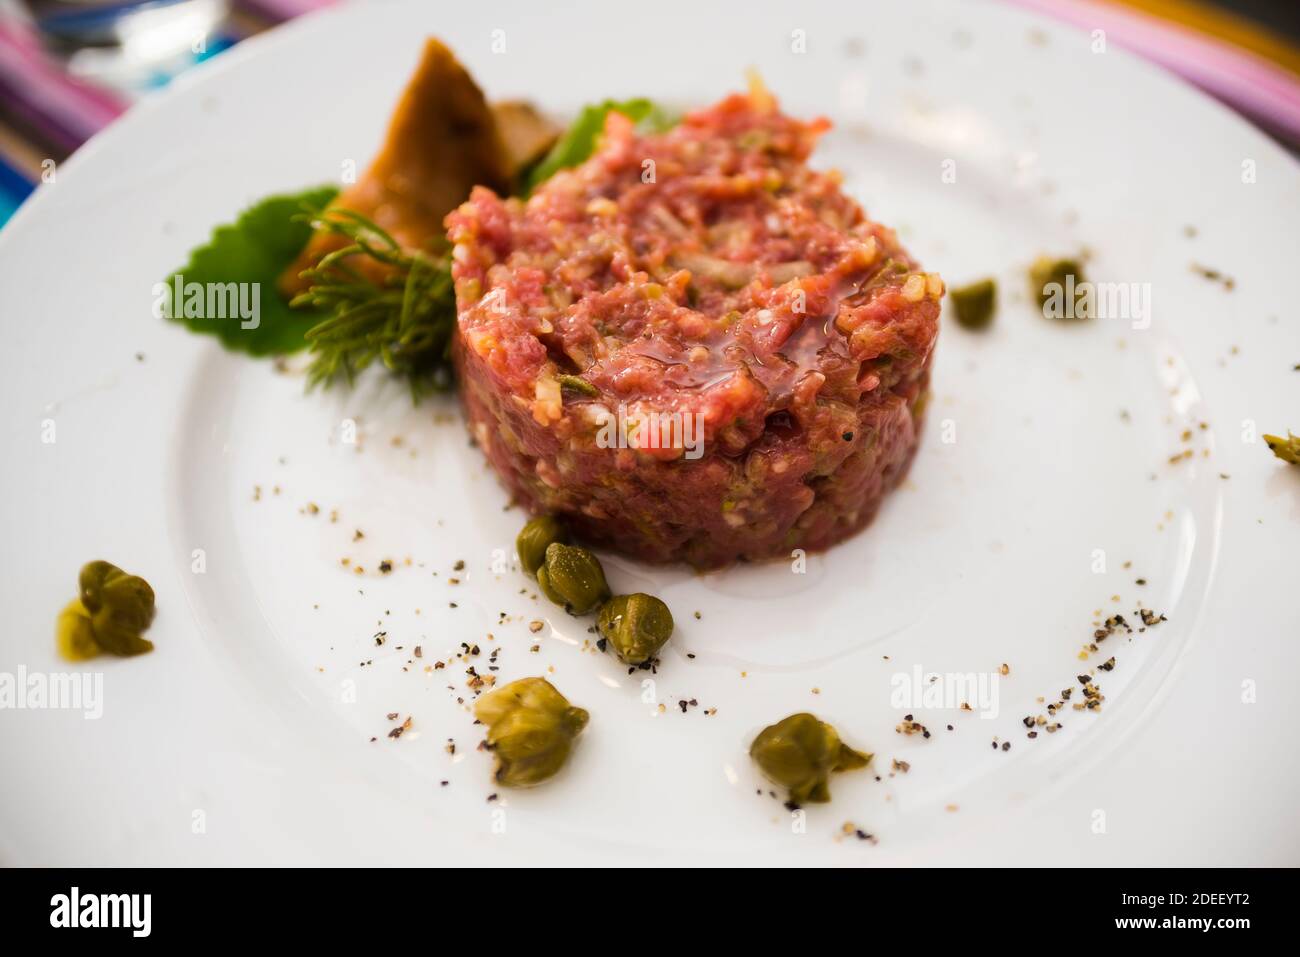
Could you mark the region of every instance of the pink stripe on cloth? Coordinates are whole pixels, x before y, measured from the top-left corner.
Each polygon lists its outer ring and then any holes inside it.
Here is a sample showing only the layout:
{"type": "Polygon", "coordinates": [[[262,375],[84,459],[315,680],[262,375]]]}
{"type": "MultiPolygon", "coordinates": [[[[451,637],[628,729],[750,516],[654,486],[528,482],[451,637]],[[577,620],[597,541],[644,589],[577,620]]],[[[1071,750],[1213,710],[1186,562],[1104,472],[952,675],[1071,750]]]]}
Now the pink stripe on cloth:
{"type": "MultiPolygon", "coordinates": [[[[80,145],[126,110],[129,101],[110,92],[69,77],[47,58],[36,35],[20,21],[0,22],[0,87],[12,101],[12,108],[40,134],[70,150],[80,145]]],[[[269,19],[281,21],[335,5],[338,0],[238,0],[239,5],[256,9],[269,19]]]]}
{"type": "Polygon", "coordinates": [[[126,103],[108,93],[70,79],[47,60],[36,38],[15,24],[0,24],[0,84],[27,116],[48,134],[60,140],[71,140],[74,146],[83,142],[126,110],[126,103]]]}
{"type": "Polygon", "coordinates": [[[1107,39],[1176,73],[1207,92],[1286,136],[1300,141],[1300,80],[1288,71],[1264,59],[1181,26],[1151,16],[1093,0],[1003,0],[1008,3],[1090,30],[1104,29],[1107,39]]]}
{"type": "Polygon", "coordinates": [[[288,20],[304,14],[336,5],[339,0],[235,0],[236,4],[242,8],[251,10],[273,20],[282,21],[288,20]]]}

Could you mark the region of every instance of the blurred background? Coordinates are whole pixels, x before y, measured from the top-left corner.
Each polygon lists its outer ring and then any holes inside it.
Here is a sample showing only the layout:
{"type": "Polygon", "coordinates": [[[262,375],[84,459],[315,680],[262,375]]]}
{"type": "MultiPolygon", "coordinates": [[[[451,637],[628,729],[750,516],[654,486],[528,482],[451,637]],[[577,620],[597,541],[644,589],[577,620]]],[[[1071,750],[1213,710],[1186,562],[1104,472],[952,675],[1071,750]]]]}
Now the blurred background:
{"type": "MultiPolygon", "coordinates": [[[[330,6],[341,0],[0,0],[0,227],[10,217],[47,171],[140,99],[164,87],[179,74],[256,34],[290,19],[330,6]]],[[[1031,9],[1090,31],[1105,30],[1107,43],[1123,47],[1174,71],[1243,114],[1295,152],[1300,154],[1300,0],[992,0],[1031,9]]]]}

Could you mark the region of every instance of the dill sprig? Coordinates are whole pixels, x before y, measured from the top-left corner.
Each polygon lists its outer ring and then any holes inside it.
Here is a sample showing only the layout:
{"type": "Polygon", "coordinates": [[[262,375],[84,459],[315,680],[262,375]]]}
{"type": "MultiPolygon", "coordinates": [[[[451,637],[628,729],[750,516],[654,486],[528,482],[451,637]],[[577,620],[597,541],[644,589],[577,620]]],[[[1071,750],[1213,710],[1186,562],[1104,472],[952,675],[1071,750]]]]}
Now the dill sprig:
{"type": "Polygon", "coordinates": [[[344,237],[349,243],[325,255],[314,267],[300,274],[311,283],[306,291],[293,298],[291,306],[313,308],[329,315],[305,333],[313,358],[308,374],[308,387],[329,386],[341,379],[352,385],[357,374],[377,360],[392,372],[408,379],[415,400],[430,389],[445,390],[451,386],[449,349],[457,314],[449,258],[403,248],[389,233],[361,214],[337,207],[294,217],[316,229],[344,237]],[[356,268],[359,256],[380,264],[373,277],[356,268]]]}

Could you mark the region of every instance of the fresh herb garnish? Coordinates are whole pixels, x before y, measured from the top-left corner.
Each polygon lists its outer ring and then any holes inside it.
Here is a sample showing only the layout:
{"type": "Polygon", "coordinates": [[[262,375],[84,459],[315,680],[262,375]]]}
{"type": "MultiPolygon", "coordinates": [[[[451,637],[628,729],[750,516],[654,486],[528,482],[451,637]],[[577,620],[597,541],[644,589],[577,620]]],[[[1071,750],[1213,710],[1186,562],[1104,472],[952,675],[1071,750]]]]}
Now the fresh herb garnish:
{"type": "Polygon", "coordinates": [[[660,132],[671,127],[676,121],[650,100],[641,98],[622,101],[607,100],[601,103],[587,106],[548,152],[523,178],[524,185],[523,194],[527,195],[556,172],[579,165],[594,153],[607,116],[612,111],[621,113],[637,124],[639,129],[648,132],[660,132]]]}
{"type": "Polygon", "coordinates": [[[415,399],[429,389],[446,389],[450,383],[449,348],[457,314],[449,257],[404,249],[390,234],[356,211],[333,207],[321,213],[294,217],[308,227],[346,238],[348,244],[325,255],[314,268],[302,273],[310,282],[309,289],[292,300],[291,306],[328,315],[304,333],[313,356],[308,386],[329,385],[341,379],[352,385],[356,375],[378,359],[390,371],[408,379],[415,399]]]}
{"type": "Polygon", "coordinates": [[[170,299],[163,315],[195,332],[217,336],[227,348],[257,356],[291,353],[305,347],[304,333],[322,319],[319,313],[293,310],[276,288],[279,277],[305,246],[311,234],[311,225],[294,217],[305,209],[322,210],[338,192],[332,187],[322,187],[291,195],[276,195],[265,198],[243,212],[234,223],[218,226],[207,243],[191,251],[189,262],[167,278],[165,286],[170,299]],[[257,304],[257,315],[251,320],[230,312],[231,297],[227,290],[257,304]],[[201,308],[186,310],[185,303],[170,292],[178,288],[195,290],[204,303],[201,308]],[[218,291],[220,308],[208,309],[210,291],[218,291]]]}

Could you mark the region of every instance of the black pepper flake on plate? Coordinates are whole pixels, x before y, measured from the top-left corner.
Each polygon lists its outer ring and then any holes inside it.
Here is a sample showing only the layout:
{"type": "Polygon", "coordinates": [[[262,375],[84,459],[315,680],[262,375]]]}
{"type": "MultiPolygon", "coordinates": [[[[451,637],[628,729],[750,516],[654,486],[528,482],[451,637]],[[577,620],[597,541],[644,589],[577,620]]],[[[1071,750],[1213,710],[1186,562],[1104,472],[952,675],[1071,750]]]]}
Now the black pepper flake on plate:
{"type": "Polygon", "coordinates": [[[1220,283],[1226,291],[1232,291],[1236,284],[1233,278],[1224,274],[1219,270],[1196,263],[1192,263],[1191,268],[1193,272],[1210,281],[1220,283]]]}
{"type": "Polygon", "coordinates": [[[924,738],[928,739],[931,735],[928,729],[922,724],[913,720],[913,714],[906,714],[904,718],[903,722],[896,726],[896,732],[909,736],[918,733],[924,738]]]}

